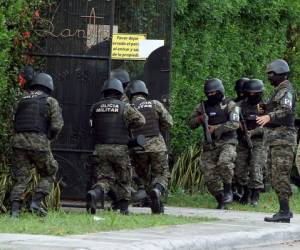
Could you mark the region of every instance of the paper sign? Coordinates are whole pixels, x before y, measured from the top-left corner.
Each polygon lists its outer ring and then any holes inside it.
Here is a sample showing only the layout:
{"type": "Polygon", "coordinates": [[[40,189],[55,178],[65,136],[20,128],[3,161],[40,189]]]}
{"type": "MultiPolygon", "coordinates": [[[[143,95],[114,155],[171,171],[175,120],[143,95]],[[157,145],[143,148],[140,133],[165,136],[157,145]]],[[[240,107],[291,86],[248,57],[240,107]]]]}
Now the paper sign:
{"type": "Polygon", "coordinates": [[[142,60],[139,56],[139,41],[147,39],[145,34],[128,34],[116,33],[118,34],[113,34],[112,41],[112,50],[111,57],[112,59],[123,60],[142,60]]]}

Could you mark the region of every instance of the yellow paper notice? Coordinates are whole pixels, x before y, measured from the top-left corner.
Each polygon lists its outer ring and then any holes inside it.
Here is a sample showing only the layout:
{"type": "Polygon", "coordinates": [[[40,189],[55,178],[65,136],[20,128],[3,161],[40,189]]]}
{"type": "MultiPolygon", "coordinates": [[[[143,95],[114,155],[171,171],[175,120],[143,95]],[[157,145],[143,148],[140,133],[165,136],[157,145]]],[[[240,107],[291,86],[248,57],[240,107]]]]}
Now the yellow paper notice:
{"type": "Polygon", "coordinates": [[[140,58],[139,55],[139,41],[147,39],[146,38],[146,34],[130,34],[116,33],[118,34],[113,34],[112,43],[112,51],[111,55],[112,59],[121,60],[142,60],[146,58],[140,58]]]}

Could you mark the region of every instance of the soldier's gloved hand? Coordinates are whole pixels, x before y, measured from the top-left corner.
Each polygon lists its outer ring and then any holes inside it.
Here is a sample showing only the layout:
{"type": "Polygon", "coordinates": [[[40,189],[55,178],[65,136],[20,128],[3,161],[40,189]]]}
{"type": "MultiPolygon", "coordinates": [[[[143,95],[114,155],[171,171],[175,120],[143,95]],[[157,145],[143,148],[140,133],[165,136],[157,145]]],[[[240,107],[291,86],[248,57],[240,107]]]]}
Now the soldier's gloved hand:
{"type": "Polygon", "coordinates": [[[198,123],[199,125],[203,123],[204,121],[204,116],[202,115],[198,115],[200,116],[196,117],[197,121],[197,125],[198,123]]]}

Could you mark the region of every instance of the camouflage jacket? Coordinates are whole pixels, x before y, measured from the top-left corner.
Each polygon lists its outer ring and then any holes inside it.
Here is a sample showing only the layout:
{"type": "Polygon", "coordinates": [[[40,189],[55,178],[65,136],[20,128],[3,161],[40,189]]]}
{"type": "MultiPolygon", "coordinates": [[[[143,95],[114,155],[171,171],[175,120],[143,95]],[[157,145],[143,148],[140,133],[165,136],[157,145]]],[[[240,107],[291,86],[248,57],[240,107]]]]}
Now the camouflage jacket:
{"type": "MultiPolygon", "coordinates": [[[[159,124],[161,130],[165,130],[171,128],[173,125],[173,121],[172,117],[168,111],[164,106],[162,103],[157,100],[152,100],[153,104],[159,124]]],[[[146,137],[146,141],[144,146],[145,150],[141,152],[166,152],[167,150],[166,144],[162,135],[160,133],[158,136],[148,137],[146,137]]],[[[145,100],[147,99],[142,96],[138,95],[139,96],[134,96],[132,102],[142,99],[145,100]]]]}
{"type": "MultiPolygon", "coordinates": [[[[233,101],[229,101],[227,105],[227,108],[229,115],[230,119],[224,123],[216,125],[213,125],[214,129],[214,130],[213,134],[217,137],[215,138],[220,138],[222,134],[228,132],[232,131],[236,131],[239,127],[239,114],[240,110],[236,103],[233,101]]],[[[197,128],[201,125],[203,125],[202,121],[199,119],[203,114],[201,103],[196,106],[196,107],[192,113],[189,120],[189,124],[192,129],[196,129],[197,128]]],[[[215,140],[214,143],[222,145],[220,144],[228,143],[237,144],[237,141],[238,142],[236,138],[232,138],[232,139],[224,141],[222,140],[215,140]]],[[[222,109],[226,107],[221,107],[222,109]]]]}
{"type": "MultiPolygon", "coordinates": [[[[49,151],[50,147],[51,141],[55,140],[59,134],[64,124],[62,116],[62,112],[58,102],[55,98],[49,96],[47,98],[48,112],[47,116],[50,122],[49,131],[48,135],[42,133],[30,132],[14,133],[12,140],[12,147],[17,148],[38,151],[49,151]]],[[[39,91],[41,95],[44,92],[39,91]]]]}
{"type": "Polygon", "coordinates": [[[296,130],[294,127],[294,121],[296,102],[296,96],[292,84],[287,80],[277,86],[274,93],[270,99],[267,103],[266,108],[267,113],[270,117],[270,123],[266,124],[265,131],[265,138],[266,142],[270,145],[296,145],[296,130]],[[289,119],[292,119],[290,127],[284,125],[273,128],[269,126],[275,123],[281,125],[281,122],[285,123],[284,122],[289,119]]]}

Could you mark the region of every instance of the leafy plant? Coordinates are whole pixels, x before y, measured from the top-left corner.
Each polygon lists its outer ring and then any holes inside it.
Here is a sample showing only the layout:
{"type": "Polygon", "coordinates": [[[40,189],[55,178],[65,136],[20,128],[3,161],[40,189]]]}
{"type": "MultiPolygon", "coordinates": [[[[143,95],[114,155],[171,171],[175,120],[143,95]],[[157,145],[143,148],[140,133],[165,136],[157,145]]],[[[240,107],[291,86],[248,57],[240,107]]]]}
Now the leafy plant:
{"type": "Polygon", "coordinates": [[[192,145],[182,154],[178,158],[176,162],[173,167],[171,174],[171,190],[174,191],[179,188],[191,193],[193,193],[200,190],[204,191],[204,181],[200,169],[200,162],[201,150],[198,145],[192,145]]]}

